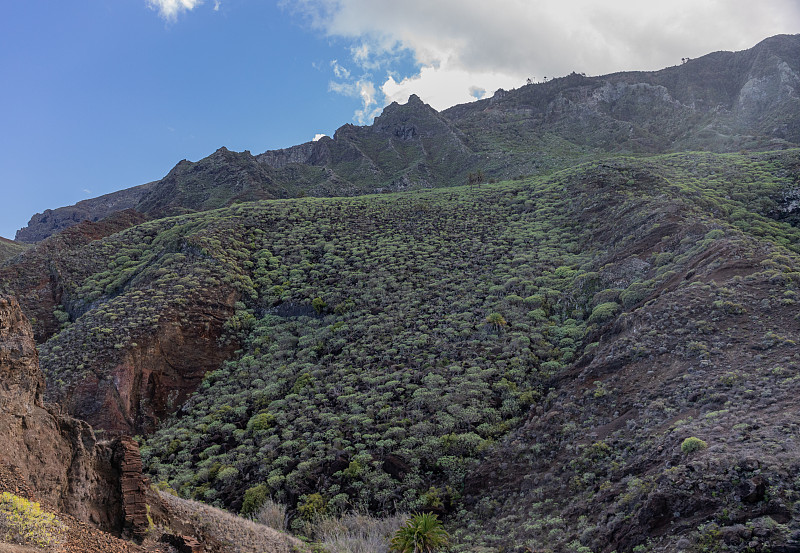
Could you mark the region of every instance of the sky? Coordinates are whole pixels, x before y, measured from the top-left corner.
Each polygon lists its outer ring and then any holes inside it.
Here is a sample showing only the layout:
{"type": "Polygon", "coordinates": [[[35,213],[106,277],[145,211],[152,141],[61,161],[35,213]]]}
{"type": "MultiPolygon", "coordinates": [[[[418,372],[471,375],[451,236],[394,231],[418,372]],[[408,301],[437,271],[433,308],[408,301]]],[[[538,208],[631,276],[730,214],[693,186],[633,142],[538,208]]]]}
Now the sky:
{"type": "Polygon", "coordinates": [[[598,75],[625,70],[656,70],[717,50],[743,50],[774,34],[800,32],[799,0],[675,0],[651,3],[640,0],[192,0],[25,0],[4,3],[0,30],[0,236],[11,238],[35,213],[162,178],[181,159],[197,161],[223,146],[232,150],[258,153],[310,141],[347,123],[368,124],[393,100],[403,104],[412,93],[439,110],[526,84],[575,72],[598,75]]]}

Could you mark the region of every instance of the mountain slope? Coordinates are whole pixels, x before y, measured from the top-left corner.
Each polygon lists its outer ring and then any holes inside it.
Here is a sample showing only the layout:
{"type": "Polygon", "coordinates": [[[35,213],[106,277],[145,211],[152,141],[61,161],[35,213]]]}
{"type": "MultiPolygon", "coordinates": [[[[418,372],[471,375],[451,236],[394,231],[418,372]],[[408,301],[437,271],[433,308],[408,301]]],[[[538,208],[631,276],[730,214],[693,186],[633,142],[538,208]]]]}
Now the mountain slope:
{"type": "MultiPolygon", "coordinates": [[[[183,494],[239,509],[249,488],[287,503],[295,516],[310,509],[431,510],[445,514],[463,551],[519,545],[565,549],[573,541],[600,550],[629,550],[650,540],[671,549],[680,539],[701,543],[707,533],[741,524],[758,544],[787,543],[793,527],[792,449],[761,460],[770,495],[737,491],[758,474],[749,468],[723,486],[720,479],[751,454],[738,438],[764,400],[755,385],[767,386],[775,414],[792,419],[794,310],[800,232],[785,221],[794,217],[800,150],[754,154],[683,153],[645,158],[616,157],[544,176],[509,182],[353,198],[265,201],[157,220],[60,250],[47,249],[54,237],[25,254],[57,268],[52,285],[60,289],[63,327],[40,347],[50,397],[102,427],[133,432],[156,430],[141,451],[149,472],[183,494]],[[664,479],[677,474],[682,485],[721,491],[700,504],[664,479]],[[680,453],[681,440],[694,436],[705,440],[710,448],[693,455],[680,453]],[[666,517],[674,505],[682,517],[666,517]],[[698,459],[710,463],[698,473],[698,459]],[[752,498],[741,507],[735,497],[752,498]]],[[[773,449],[782,427],[768,414],[748,435],[773,449]]]]}
{"type": "Polygon", "coordinates": [[[28,246],[25,244],[5,239],[0,237],[0,263],[5,261],[26,250],[28,246]]]}
{"type": "Polygon", "coordinates": [[[390,104],[371,126],[344,125],[330,138],[257,155],[220,150],[196,163],[182,161],[163,180],[101,197],[34,216],[26,229],[18,232],[19,241],[34,242],[85,218],[94,221],[109,215],[114,204],[154,217],[215,208],[242,201],[303,195],[338,196],[462,184],[479,171],[487,179],[507,179],[518,175],[544,174],[609,153],[661,153],[695,148],[720,152],[775,149],[800,145],[800,35],[783,35],[767,39],[743,52],[717,52],[662,71],[620,73],[597,77],[571,75],[509,91],[498,91],[492,98],[457,106],[438,113],[413,95],[405,105],[390,104]]]}

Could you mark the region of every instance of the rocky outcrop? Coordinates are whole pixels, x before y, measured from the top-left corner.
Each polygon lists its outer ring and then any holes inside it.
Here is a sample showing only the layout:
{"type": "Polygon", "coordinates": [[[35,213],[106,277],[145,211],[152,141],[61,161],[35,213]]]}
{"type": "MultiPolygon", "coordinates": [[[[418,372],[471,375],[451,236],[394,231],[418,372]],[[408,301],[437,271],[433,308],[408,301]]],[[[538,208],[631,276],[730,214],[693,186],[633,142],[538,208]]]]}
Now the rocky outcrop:
{"type": "MultiPolygon", "coordinates": [[[[231,293],[225,296],[187,305],[183,315],[164,316],[157,327],[137,337],[136,342],[129,347],[118,350],[113,347],[96,351],[93,359],[86,364],[92,368],[66,388],[50,387],[46,397],[62,404],[68,412],[88,422],[94,427],[113,432],[133,435],[153,431],[158,423],[181,406],[188,397],[200,384],[205,374],[216,369],[233,354],[237,346],[233,343],[220,345],[224,322],[232,315],[236,296],[231,293]]],[[[57,372],[56,362],[44,360],[43,367],[48,374],[57,372]]],[[[83,325],[85,321],[77,321],[76,325],[83,325]]],[[[64,342],[64,347],[73,347],[64,342]]]]}
{"type": "Polygon", "coordinates": [[[331,153],[328,146],[329,137],[324,137],[319,140],[298,145],[290,148],[268,151],[255,157],[260,162],[276,169],[281,169],[289,164],[320,165],[325,165],[331,158],[331,153]]]}
{"type": "Polygon", "coordinates": [[[261,164],[248,152],[233,152],[223,147],[211,155],[197,162],[181,161],[162,179],[156,182],[136,206],[137,211],[156,217],[220,208],[238,202],[289,197],[288,191],[280,183],[275,181],[271,169],[261,164]]]}
{"type": "Polygon", "coordinates": [[[119,533],[127,528],[135,535],[147,520],[142,518],[144,484],[141,475],[141,462],[135,442],[129,439],[99,442],[89,424],[59,413],[57,409],[42,403],[44,380],[40,369],[32,330],[17,301],[9,296],[0,296],[0,465],[5,466],[3,473],[14,475],[24,495],[31,495],[60,511],[68,513],[79,520],[91,523],[105,530],[119,533]]]}
{"type": "Polygon", "coordinates": [[[73,205],[54,209],[49,209],[32,216],[27,226],[17,231],[15,240],[26,243],[36,243],[58,232],[84,221],[97,222],[115,213],[135,207],[144,195],[155,183],[149,183],[125,189],[98,197],[81,201],[73,205]]]}
{"type": "Polygon", "coordinates": [[[120,489],[122,493],[122,506],[124,517],[124,528],[138,538],[143,538],[148,527],[146,500],[147,489],[142,476],[142,462],[138,445],[131,437],[123,436],[118,439],[118,461],[120,469],[120,489]]]}
{"type": "Polygon", "coordinates": [[[2,409],[3,413],[18,416],[23,416],[30,413],[34,407],[42,407],[42,396],[44,389],[44,379],[38,364],[38,356],[32,330],[15,299],[0,296],[0,393],[3,397],[2,409]]]}

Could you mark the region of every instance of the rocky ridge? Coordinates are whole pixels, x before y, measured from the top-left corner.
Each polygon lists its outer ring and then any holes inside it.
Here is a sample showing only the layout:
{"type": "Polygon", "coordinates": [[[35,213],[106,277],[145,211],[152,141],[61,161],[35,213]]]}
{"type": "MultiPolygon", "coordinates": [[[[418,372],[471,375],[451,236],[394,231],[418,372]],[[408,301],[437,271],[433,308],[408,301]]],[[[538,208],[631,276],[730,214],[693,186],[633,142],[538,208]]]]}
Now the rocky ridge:
{"type": "Polygon", "coordinates": [[[241,201],[300,196],[340,196],[462,184],[479,171],[485,179],[507,179],[519,175],[548,173],[606,153],[659,153],[695,149],[723,152],[776,149],[800,145],[800,35],[783,35],[767,39],[743,52],[718,52],[654,72],[629,72],[593,77],[575,74],[509,91],[498,90],[491,98],[452,107],[439,113],[413,95],[405,105],[390,104],[371,126],[343,125],[333,137],[256,155],[232,152],[224,148],[197,162],[181,161],[164,179],[34,216],[28,226],[17,233],[17,240],[33,243],[84,219],[95,221],[127,207],[153,217],[217,208],[241,201]]]}

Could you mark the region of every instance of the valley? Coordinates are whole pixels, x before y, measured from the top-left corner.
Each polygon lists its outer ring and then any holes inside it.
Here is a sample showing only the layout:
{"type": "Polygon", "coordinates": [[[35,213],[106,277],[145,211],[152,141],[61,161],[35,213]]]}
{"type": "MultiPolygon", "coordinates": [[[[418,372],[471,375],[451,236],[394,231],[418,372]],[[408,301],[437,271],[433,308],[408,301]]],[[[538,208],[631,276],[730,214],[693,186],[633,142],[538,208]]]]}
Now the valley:
{"type": "Polygon", "coordinates": [[[800,36],[775,36],[744,52],[718,52],[669,69],[594,77],[572,74],[438,112],[416,97],[387,107],[370,127],[344,126],[331,138],[257,155],[221,149],[199,162],[182,161],[162,180],[36,215],[14,242],[0,243],[0,283],[8,356],[1,358],[4,413],[17,404],[9,437],[22,443],[0,454],[0,466],[17,466],[32,495],[90,525],[158,551],[156,532],[194,537],[212,551],[256,551],[261,545],[238,546],[230,531],[197,523],[201,516],[222,520],[191,500],[251,517],[273,503],[284,508],[281,529],[312,542],[310,546],[282,534],[270,548],[326,551],[318,521],[357,514],[388,520],[414,512],[436,513],[449,533],[451,552],[798,551],[800,547],[798,416],[800,237],[797,215],[800,186],[800,36]],[[134,478],[150,518],[126,523],[118,457],[127,446],[140,458],[134,478]],[[83,444],[78,453],[38,453],[27,433],[56,428],[63,441],[83,444]],[[59,486],[38,479],[77,470],[102,499],[46,494],[75,485],[73,476],[59,486]],[[25,378],[13,358],[19,350],[14,331],[24,334],[25,378]],[[37,384],[22,397],[14,394],[19,381],[37,384]],[[49,469],[33,467],[50,454],[49,469]]]}

